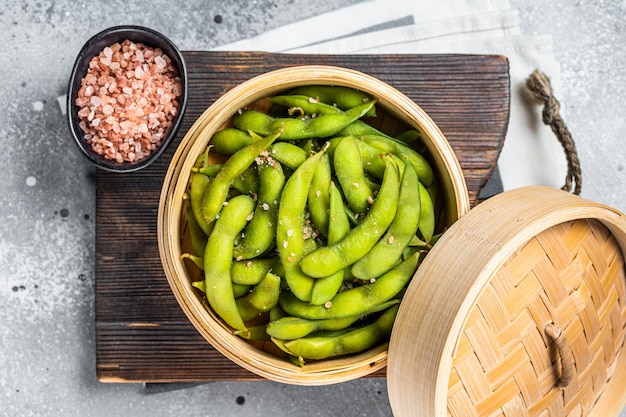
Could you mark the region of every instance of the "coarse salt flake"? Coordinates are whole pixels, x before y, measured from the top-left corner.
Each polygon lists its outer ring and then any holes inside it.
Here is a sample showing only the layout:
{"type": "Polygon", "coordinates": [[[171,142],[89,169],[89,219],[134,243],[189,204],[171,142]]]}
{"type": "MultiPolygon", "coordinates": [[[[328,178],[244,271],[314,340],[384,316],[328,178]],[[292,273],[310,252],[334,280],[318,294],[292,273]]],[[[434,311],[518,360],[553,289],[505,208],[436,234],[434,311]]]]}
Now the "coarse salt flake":
{"type": "Polygon", "coordinates": [[[162,69],[166,67],[167,66],[167,62],[160,56],[156,56],[154,60],[157,67],[157,68],[162,69]]]}
{"type": "Polygon", "coordinates": [[[79,125],[95,153],[119,162],[137,160],[147,156],[160,145],[178,112],[179,97],[182,91],[180,78],[174,69],[169,65],[171,61],[161,50],[125,40],[106,47],[90,61],[87,73],[81,81],[81,87],[75,100],[77,115],[80,119],[79,125]],[[149,118],[145,115],[154,113],[159,116],[149,118]],[[100,143],[99,138],[107,138],[106,142],[100,143]],[[140,147],[131,146],[135,141],[140,147]]]}

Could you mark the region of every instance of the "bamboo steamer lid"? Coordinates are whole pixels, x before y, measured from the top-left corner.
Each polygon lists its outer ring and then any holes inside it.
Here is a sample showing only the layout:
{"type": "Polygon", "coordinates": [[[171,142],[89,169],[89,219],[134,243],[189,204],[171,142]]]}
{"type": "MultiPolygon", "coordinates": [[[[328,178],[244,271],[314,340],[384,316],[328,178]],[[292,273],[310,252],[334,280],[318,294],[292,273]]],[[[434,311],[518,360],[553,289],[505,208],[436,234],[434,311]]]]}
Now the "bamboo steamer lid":
{"type": "Polygon", "coordinates": [[[421,416],[618,416],[626,403],[626,356],[623,351],[626,319],[626,281],[624,255],[626,251],[626,216],[616,210],[559,190],[543,187],[525,187],[498,195],[478,205],[451,227],[428,255],[410,284],[399,312],[390,341],[387,378],[391,405],[396,417],[421,416]]]}

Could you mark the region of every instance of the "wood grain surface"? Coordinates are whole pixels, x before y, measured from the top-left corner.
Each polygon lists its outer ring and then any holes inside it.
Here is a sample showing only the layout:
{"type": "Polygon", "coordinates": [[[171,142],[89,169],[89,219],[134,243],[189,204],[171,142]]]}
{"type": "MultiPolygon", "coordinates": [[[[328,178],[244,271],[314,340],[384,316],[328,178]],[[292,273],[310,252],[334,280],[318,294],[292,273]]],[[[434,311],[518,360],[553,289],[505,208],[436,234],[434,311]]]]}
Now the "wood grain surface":
{"type": "MultiPolygon", "coordinates": [[[[176,302],[163,272],[157,246],[157,211],[163,177],[177,145],[196,119],[220,96],[234,86],[261,73],[284,67],[309,64],[335,65],[359,70],[387,82],[411,98],[433,118],[449,141],[459,160],[466,179],[472,205],[478,204],[478,194],[494,170],[505,136],[509,114],[510,91],[508,60],[503,56],[456,55],[297,55],[250,52],[195,52],[184,52],[189,74],[189,101],[182,127],[175,142],[154,164],[136,173],[120,174],[98,171],[96,177],[96,367],[99,380],[105,382],[192,382],[238,380],[255,380],[259,377],[233,363],[210,346],[188,321],[176,302]]],[[[370,376],[385,377],[384,369],[370,376]]]]}

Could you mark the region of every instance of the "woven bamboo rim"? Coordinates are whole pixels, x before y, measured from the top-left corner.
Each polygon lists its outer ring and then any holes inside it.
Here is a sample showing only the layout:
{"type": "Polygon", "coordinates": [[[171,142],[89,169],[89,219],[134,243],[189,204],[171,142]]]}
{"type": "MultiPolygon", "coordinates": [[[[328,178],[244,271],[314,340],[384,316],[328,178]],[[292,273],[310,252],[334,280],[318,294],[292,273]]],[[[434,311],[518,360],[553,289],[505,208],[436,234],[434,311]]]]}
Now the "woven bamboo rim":
{"type": "Polygon", "coordinates": [[[405,295],[415,303],[402,303],[390,343],[388,373],[390,401],[396,417],[405,416],[617,416],[625,405],[626,356],[622,351],[626,318],[626,280],[624,260],[626,249],[626,216],[612,209],[553,188],[528,187],[501,194],[479,205],[450,228],[425,260],[405,295]]]}
{"type": "Polygon", "coordinates": [[[359,355],[319,362],[304,368],[296,366],[268,351],[263,344],[254,346],[234,335],[205,305],[191,284],[192,276],[179,256],[184,251],[185,205],[183,198],[194,161],[206,149],[210,138],[215,132],[228,124],[232,116],[241,108],[263,98],[293,87],[310,84],[336,85],[356,88],[369,93],[379,99],[378,106],[393,120],[419,129],[435,169],[439,174],[444,197],[446,217],[445,222],[449,225],[469,210],[469,199],[462,171],[451,147],[439,129],[426,113],[410,99],[390,86],[370,76],[354,70],[325,66],[302,66],[273,71],[254,78],[235,87],[220,98],[201,115],[186,134],[173,157],[165,177],[159,204],[157,231],[160,255],[166,276],[174,294],[183,311],[202,336],[221,353],[244,368],[265,378],[285,383],[303,385],[323,385],[346,381],[370,374],[384,367],[387,361],[387,345],[378,346],[359,355]]]}

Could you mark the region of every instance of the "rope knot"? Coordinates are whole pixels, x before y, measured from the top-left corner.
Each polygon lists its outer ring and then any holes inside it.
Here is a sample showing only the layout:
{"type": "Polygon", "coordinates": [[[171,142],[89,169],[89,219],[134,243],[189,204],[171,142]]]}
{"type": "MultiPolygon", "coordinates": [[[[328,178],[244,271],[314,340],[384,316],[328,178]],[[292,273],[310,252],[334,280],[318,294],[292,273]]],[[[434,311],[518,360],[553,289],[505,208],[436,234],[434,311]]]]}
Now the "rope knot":
{"type": "Polygon", "coordinates": [[[560,111],[560,104],[558,100],[552,96],[545,102],[544,108],[542,112],[542,119],[545,125],[549,125],[553,124],[557,117],[559,117],[560,111]]]}
{"type": "Polygon", "coordinates": [[[560,115],[560,104],[553,94],[549,78],[545,74],[538,70],[534,70],[527,80],[526,85],[529,90],[537,100],[543,103],[542,119],[545,125],[549,125],[564,149],[568,164],[568,169],[565,184],[561,189],[576,194],[581,194],[582,178],[580,164],[574,142],[568,129],[560,115]],[[573,183],[575,184],[572,191],[573,183]]]}

